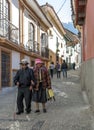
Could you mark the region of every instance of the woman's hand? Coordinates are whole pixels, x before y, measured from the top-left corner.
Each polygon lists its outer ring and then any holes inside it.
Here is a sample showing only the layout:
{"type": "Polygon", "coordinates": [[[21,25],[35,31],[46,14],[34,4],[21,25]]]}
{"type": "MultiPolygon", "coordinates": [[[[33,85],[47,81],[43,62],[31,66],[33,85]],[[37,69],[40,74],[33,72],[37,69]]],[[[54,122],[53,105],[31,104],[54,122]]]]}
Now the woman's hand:
{"type": "Polygon", "coordinates": [[[34,87],[35,84],[31,79],[31,83],[34,87]]]}
{"type": "Polygon", "coordinates": [[[31,87],[30,85],[29,90],[32,90],[32,86],[31,87]]]}
{"type": "Polygon", "coordinates": [[[46,88],[51,89],[51,87],[49,86],[46,88]]]}
{"type": "Polygon", "coordinates": [[[38,88],[35,88],[36,91],[38,91],[38,88]]]}
{"type": "Polygon", "coordinates": [[[34,89],[34,90],[38,91],[39,89],[38,85],[36,85],[34,89]]]}

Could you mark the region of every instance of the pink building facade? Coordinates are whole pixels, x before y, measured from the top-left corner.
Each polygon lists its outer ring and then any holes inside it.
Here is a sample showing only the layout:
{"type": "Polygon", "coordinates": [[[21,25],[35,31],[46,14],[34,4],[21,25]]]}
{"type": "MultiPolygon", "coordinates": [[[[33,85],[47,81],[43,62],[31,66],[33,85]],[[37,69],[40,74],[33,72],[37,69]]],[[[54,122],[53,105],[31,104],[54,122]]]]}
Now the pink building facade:
{"type": "Polygon", "coordinates": [[[72,8],[72,16],[74,24],[74,26],[75,26],[79,25],[81,28],[81,36],[80,40],[81,38],[82,53],[82,57],[81,74],[81,82],[82,90],[87,92],[88,97],[89,101],[93,109],[94,103],[94,99],[93,101],[94,97],[94,12],[93,14],[94,6],[94,0],[71,0],[72,8]]]}

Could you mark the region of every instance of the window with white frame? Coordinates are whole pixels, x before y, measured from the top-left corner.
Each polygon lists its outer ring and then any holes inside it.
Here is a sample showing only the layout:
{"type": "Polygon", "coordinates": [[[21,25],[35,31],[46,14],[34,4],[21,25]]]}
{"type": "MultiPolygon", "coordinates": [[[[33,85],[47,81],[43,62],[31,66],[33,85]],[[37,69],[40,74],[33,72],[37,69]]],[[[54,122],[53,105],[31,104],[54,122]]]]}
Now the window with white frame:
{"type": "Polygon", "coordinates": [[[34,46],[35,34],[35,29],[33,24],[29,22],[28,27],[28,38],[29,46],[31,50],[34,50],[34,46]]]}
{"type": "Polygon", "coordinates": [[[48,47],[48,36],[44,33],[42,33],[41,36],[41,46],[44,47],[48,47]]]}
{"type": "Polygon", "coordinates": [[[69,48],[67,47],[66,49],[66,53],[69,53],[69,48]]]}
{"type": "Polygon", "coordinates": [[[9,15],[10,17],[9,9],[10,11],[9,5],[9,1],[7,0],[0,0],[0,30],[3,31],[4,35],[6,33],[8,33],[8,29],[9,29],[8,25],[9,15]]]}

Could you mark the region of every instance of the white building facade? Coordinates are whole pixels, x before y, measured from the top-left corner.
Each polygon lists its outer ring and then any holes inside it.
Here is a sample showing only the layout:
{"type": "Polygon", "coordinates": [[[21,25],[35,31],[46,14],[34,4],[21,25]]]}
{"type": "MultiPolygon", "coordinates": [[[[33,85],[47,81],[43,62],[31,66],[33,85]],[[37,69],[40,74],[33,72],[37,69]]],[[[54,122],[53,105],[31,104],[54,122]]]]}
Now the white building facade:
{"type": "Polygon", "coordinates": [[[55,11],[53,7],[47,3],[45,4],[47,5],[43,5],[42,8],[42,9],[53,26],[53,27],[50,28],[49,33],[49,46],[50,54],[49,56],[50,62],[54,62],[55,65],[57,61],[61,64],[62,63],[62,59],[65,58],[66,44],[66,40],[65,42],[64,36],[65,32],[62,24],[55,11]]]}
{"type": "Polygon", "coordinates": [[[52,26],[48,19],[46,17],[38,4],[35,0],[10,0],[0,0],[0,88],[5,87],[13,86],[13,78],[15,74],[20,67],[19,62],[20,64],[21,59],[26,58],[28,61],[30,66],[34,65],[34,62],[36,58],[41,58],[47,66],[48,60],[49,62],[48,47],[48,31],[51,26],[52,26]]]}

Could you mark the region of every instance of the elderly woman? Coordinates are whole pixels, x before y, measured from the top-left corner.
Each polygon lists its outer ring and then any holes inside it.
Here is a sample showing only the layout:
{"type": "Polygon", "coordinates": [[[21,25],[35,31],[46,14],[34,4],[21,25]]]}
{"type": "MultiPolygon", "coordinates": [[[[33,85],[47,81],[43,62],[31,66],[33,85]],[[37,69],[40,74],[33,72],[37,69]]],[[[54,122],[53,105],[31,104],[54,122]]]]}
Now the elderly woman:
{"type": "Polygon", "coordinates": [[[36,106],[36,110],[35,113],[36,113],[40,112],[39,107],[39,103],[42,103],[43,112],[46,113],[46,109],[45,104],[47,101],[46,92],[46,88],[49,88],[50,90],[51,86],[51,82],[49,74],[47,68],[44,66],[42,61],[40,60],[42,59],[36,59],[35,62],[35,67],[33,68],[34,72],[34,74],[36,82],[36,86],[33,87],[33,101],[34,101],[36,106]]]}

